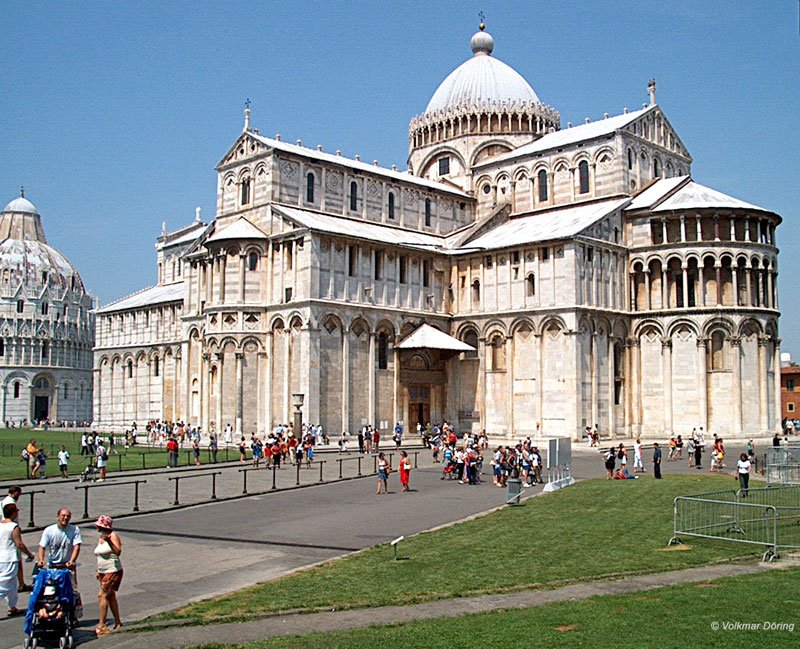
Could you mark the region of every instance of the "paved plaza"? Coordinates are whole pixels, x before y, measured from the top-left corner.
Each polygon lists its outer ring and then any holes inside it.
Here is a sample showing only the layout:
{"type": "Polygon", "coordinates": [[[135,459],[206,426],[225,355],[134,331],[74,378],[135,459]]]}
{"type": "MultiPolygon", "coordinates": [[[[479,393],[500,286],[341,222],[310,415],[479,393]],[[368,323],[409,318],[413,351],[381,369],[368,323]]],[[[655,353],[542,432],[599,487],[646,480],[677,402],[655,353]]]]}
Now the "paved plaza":
{"type": "MultiPolygon", "coordinates": [[[[411,493],[400,493],[396,474],[390,478],[391,494],[376,496],[371,455],[362,459],[363,478],[355,477],[357,461],[343,462],[343,480],[338,481],[338,455],[330,452],[317,455],[335,469],[329,476],[334,482],[293,489],[297,473],[292,466],[277,471],[277,491],[271,492],[271,472],[262,470],[248,474],[248,492],[262,492],[242,497],[242,477],[238,465],[219,469],[218,502],[210,501],[210,477],[186,480],[185,503],[207,501],[197,505],[116,518],[115,525],[123,539],[125,576],[120,598],[123,617],[127,622],[282,575],[298,568],[449,523],[505,505],[505,490],[493,487],[486,463],[483,483],[474,487],[453,481],[440,481],[441,465],[432,464],[429,452],[420,450],[419,468],[412,472],[411,493]]],[[[92,550],[97,536],[90,524],[81,524],[85,540],[78,573],[85,606],[84,629],[76,636],[87,641],[96,616],[96,588],[92,550]]],[[[71,507],[77,520],[84,506],[74,482],[50,479],[34,486],[47,489],[42,505],[37,501],[36,524],[43,525],[52,523],[59,503],[71,507]]],[[[170,477],[208,474],[209,467],[174,471],[158,470],[147,475],[140,502],[141,510],[164,509],[174,500],[174,484],[170,477]]],[[[102,513],[118,514],[129,506],[131,484],[98,489],[91,496],[90,514],[94,517],[102,513]]],[[[573,461],[573,475],[579,479],[602,477],[605,472],[599,451],[576,446],[573,461]]],[[[19,646],[22,636],[20,619],[0,619],[0,649],[19,646]]],[[[664,463],[664,476],[690,470],[685,462],[664,463]]],[[[23,536],[31,548],[38,542],[40,531],[27,531],[23,536]]],[[[309,473],[309,484],[318,481],[318,469],[301,469],[301,478],[309,473]]],[[[21,499],[23,530],[28,518],[27,498],[21,499]]],[[[729,453],[738,452],[745,442],[730,441],[729,453]]],[[[131,480],[131,476],[112,477],[104,485],[131,480]]],[[[541,492],[541,487],[526,491],[527,496],[541,492]]],[[[127,635],[113,637],[115,644],[124,639],[127,635]]],[[[20,605],[27,604],[27,595],[22,595],[20,605]]],[[[644,456],[649,469],[649,452],[644,456]]],[[[184,501],[183,484],[180,497],[184,501]]]]}

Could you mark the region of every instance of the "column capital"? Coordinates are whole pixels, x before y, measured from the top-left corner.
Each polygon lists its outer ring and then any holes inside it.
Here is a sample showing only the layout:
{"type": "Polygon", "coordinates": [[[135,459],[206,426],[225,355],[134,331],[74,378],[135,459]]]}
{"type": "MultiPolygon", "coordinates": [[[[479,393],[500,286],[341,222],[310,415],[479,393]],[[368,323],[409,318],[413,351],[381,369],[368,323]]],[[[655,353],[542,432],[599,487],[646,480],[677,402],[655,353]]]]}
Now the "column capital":
{"type": "Polygon", "coordinates": [[[671,349],[673,344],[671,338],[661,338],[662,349],[671,349]]]}
{"type": "Polygon", "coordinates": [[[742,341],[741,337],[737,336],[731,336],[729,339],[730,345],[733,347],[741,347],[741,343],[742,341]]]}
{"type": "Polygon", "coordinates": [[[696,344],[698,348],[706,349],[708,340],[707,338],[699,337],[698,337],[696,341],[696,344]]]}

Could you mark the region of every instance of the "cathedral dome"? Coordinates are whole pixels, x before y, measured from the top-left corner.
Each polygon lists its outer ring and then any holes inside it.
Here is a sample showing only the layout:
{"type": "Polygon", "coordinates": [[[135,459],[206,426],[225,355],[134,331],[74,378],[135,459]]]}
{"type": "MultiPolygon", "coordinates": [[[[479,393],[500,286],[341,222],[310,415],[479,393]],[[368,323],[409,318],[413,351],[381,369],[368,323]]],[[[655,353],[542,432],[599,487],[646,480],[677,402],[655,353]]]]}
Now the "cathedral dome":
{"type": "Polygon", "coordinates": [[[511,67],[490,55],[494,48],[494,40],[481,24],[481,30],[472,36],[471,43],[473,57],[462,64],[446,77],[431,98],[425,112],[427,113],[452,107],[480,105],[495,103],[540,102],[539,98],[525,79],[511,67]]]}

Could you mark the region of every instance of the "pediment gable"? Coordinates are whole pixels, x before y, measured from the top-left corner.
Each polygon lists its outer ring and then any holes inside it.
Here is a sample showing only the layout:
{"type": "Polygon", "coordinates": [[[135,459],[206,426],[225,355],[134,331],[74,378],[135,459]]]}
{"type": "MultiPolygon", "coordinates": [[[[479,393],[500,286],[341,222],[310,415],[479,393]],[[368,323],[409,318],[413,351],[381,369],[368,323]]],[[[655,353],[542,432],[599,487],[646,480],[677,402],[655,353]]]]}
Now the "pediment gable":
{"type": "Polygon", "coordinates": [[[215,168],[218,170],[223,167],[240,162],[258,155],[267,150],[266,145],[248,132],[243,132],[218,163],[215,168]]]}
{"type": "Polygon", "coordinates": [[[673,151],[677,154],[691,159],[688,149],[684,144],[660,107],[656,106],[654,110],[648,111],[628,125],[625,130],[634,134],[656,145],[673,151]],[[664,133],[663,140],[656,138],[656,125],[660,125],[664,133]]]}

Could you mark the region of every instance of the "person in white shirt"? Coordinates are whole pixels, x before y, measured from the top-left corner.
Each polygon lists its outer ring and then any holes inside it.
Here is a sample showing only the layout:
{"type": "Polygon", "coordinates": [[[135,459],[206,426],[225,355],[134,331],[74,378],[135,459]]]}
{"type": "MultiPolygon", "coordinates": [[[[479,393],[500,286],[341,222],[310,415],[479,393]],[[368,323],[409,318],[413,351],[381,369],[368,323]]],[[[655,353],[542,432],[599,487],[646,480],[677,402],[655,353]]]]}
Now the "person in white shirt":
{"type": "Polygon", "coordinates": [[[741,453],[737,465],[738,476],[742,495],[744,497],[748,497],[749,477],[751,470],[751,463],[746,453],[741,453]]]}
{"type": "Polygon", "coordinates": [[[62,477],[68,478],[68,463],[70,455],[65,446],[62,444],[58,453],[58,458],[59,468],[61,472],[62,477]]]}
{"type": "Polygon", "coordinates": [[[634,446],[634,473],[645,472],[645,469],[643,464],[642,449],[642,445],[640,439],[636,439],[634,446]]]}

